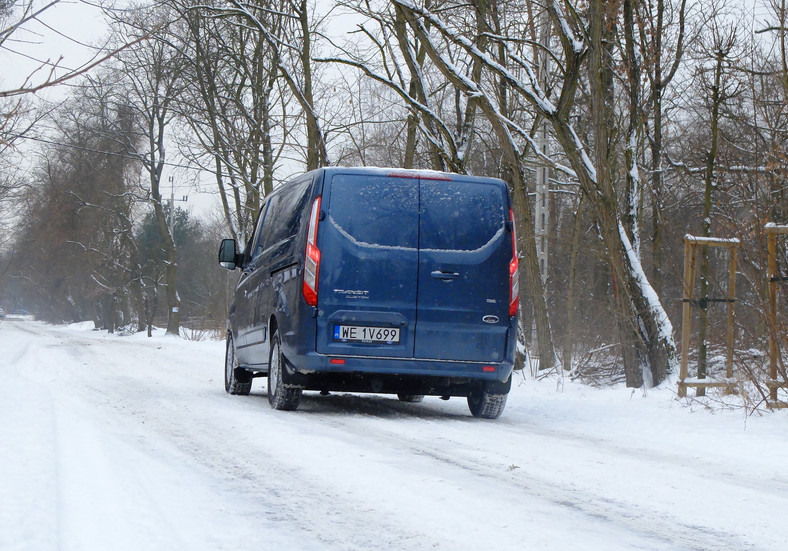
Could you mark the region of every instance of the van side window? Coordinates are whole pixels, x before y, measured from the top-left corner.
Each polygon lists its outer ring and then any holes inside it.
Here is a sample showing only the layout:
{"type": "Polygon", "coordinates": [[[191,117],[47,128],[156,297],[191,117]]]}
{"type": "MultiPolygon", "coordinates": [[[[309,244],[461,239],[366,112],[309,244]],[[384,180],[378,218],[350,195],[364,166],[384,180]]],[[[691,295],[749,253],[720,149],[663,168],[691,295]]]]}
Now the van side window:
{"type": "Polygon", "coordinates": [[[333,177],[331,186],[330,207],[330,222],[361,244],[394,247],[416,248],[418,244],[418,180],[380,176],[348,175],[337,174],[333,177]]]}
{"type": "Polygon", "coordinates": [[[265,228],[260,237],[258,244],[258,251],[264,251],[295,236],[298,232],[305,206],[308,199],[307,195],[312,181],[311,176],[302,177],[285,184],[283,188],[270,198],[270,203],[266,215],[265,228]]]}
{"type": "Polygon", "coordinates": [[[264,201],[261,207],[257,220],[253,235],[249,239],[245,252],[247,256],[250,260],[255,258],[260,254],[259,244],[264,227],[266,223],[266,213],[269,203],[268,201],[264,201]]]}
{"type": "Polygon", "coordinates": [[[500,186],[474,183],[430,181],[421,181],[421,218],[420,247],[425,249],[440,250],[469,251],[477,250],[492,240],[498,232],[504,228],[506,199],[500,186]]]}

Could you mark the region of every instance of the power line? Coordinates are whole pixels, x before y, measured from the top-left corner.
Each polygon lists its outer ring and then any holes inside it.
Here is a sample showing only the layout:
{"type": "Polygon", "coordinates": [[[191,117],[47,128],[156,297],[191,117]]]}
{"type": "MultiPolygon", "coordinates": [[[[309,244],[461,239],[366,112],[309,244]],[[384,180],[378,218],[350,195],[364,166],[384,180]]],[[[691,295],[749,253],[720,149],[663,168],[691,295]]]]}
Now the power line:
{"type": "MultiPolygon", "coordinates": [[[[89,152],[104,155],[117,157],[135,161],[142,162],[141,157],[128,154],[101,150],[93,148],[60,142],[39,137],[19,135],[12,135],[9,140],[21,139],[34,141],[50,145],[89,152]]],[[[162,164],[169,167],[180,168],[202,172],[210,172],[203,168],[164,161],[162,164]]]]}

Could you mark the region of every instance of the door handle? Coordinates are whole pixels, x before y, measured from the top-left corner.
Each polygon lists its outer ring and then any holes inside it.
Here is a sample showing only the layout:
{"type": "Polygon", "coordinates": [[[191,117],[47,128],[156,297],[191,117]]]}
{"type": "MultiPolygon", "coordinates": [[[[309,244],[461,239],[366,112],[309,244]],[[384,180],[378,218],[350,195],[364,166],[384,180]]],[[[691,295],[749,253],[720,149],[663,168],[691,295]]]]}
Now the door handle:
{"type": "Polygon", "coordinates": [[[439,270],[431,271],[431,277],[437,279],[445,281],[450,281],[458,277],[459,277],[459,273],[453,272],[448,272],[439,270]]]}

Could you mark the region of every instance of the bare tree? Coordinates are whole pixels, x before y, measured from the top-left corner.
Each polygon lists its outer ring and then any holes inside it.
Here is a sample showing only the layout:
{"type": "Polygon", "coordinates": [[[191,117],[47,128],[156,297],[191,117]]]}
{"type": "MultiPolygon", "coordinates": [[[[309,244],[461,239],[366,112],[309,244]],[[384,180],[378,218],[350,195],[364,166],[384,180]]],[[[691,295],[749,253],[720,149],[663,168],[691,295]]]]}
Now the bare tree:
{"type": "Polygon", "coordinates": [[[282,6],[265,6],[264,11],[282,12],[286,16],[281,35],[274,34],[273,29],[257,16],[255,4],[244,3],[239,0],[228,0],[229,6],[222,12],[242,16],[261,36],[269,46],[280,75],[289,88],[303,113],[307,138],[305,157],[307,171],[330,164],[325,134],[316,107],[313,81],[314,77],[313,57],[314,23],[311,17],[312,11],[307,0],[289,0],[282,6]]]}
{"type": "MultiPolygon", "coordinates": [[[[248,26],[245,18],[236,14],[225,14],[219,6],[176,4],[184,22],[184,33],[174,47],[180,50],[184,64],[184,92],[178,99],[178,110],[197,139],[198,145],[183,151],[192,161],[214,173],[226,223],[233,237],[244,243],[260,206],[261,199],[274,188],[274,175],[290,131],[287,108],[290,100],[287,87],[282,87],[275,56],[268,43],[256,29],[248,26]]],[[[273,34],[278,34],[285,16],[260,7],[252,8],[273,34]]]]}
{"type": "Polygon", "coordinates": [[[116,23],[116,30],[122,43],[132,42],[142,37],[149,37],[137,47],[128,50],[118,57],[122,69],[118,73],[119,84],[127,88],[127,96],[136,126],[134,139],[129,145],[129,149],[140,161],[147,175],[151,200],[159,227],[167,260],[166,287],[168,310],[167,334],[180,334],[180,298],[177,287],[178,279],[178,267],[176,246],[164,207],[162,185],[164,168],[166,164],[168,131],[177,115],[173,108],[176,99],[183,89],[181,74],[182,63],[178,52],[170,46],[173,22],[168,11],[162,11],[152,14],[143,9],[124,12],[125,19],[116,23]]]}
{"type": "MultiPolygon", "coordinates": [[[[650,120],[646,121],[650,155],[649,176],[649,187],[651,195],[652,226],[651,237],[652,271],[651,275],[655,288],[658,292],[662,290],[664,237],[664,141],[665,95],[681,64],[687,44],[686,22],[687,14],[686,0],[649,0],[636,3],[632,0],[632,22],[639,31],[638,49],[643,58],[642,67],[647,76],[649,88],[646,94],[650,120]],[[667,45],[672,39],[672,45],[667,45]]],[[[634,65],[630,63],[633,75],[636,71],[634,65]]]]}
{"type": "MultiPolygon", "coordinates": [[[[622,330],[631,336],[622,341],[635,349],[624,369],[631,374],[627,383],[637,386],[639,381],[661,382],[675,365],[676,355],[670,321],[644,273],[621,221],[618,198],[609,167],[598,164],[608,158],[597,151],[595,163],[574,128],[572,120],[572,111],[585,62],[589,59],[603,60],[600,41],[587,33],[579,12],[571,3],[548,5],[561,47],[553,56],[561,60],[562,86],[556,103],[547,100],[539,86],[532,68],[534,63],[512,56],[509,61],[526,69],[527,80],[519,79],[508,69],[478,49],[472,41],[451,31],[436,15],[405,0],[394,0],[408,12],[410,25],[419,32],[423,41],[432,40],[423,23],[429,21],[432,28],[444,39],[463,47],[467,53],[482,61],[486,69],[509,83],[512,91],[527,100],[539,115],[547,118],[594,212],[620,295],[622,330]]],[[[591,21],[591,28],[604,28],[606,14],[600,2],[591,2],[590,14],[602,20],[591,21]]],[[[497,113],[490,111],[487,118],[498,118],[508,131],[511,122],[501,120],[497,113]]],[[[442,68],[447,78],[460,79],[447,65],[442,68]]],[[[606,119],[598,106],[596,116],[599,124],[606,119]]],[[[605,141],[597,138],[598,145],[607,147],[605,141]]],[[[600,136],[598,124],[594,130],[600,136]]]]}
{"type": "Polygon", "coordinates": [[[132,159],[124,154],[123,144],[128,140],[132,124],[129,111],[118,105],[111,90],[96,80],[78,90],[51,118],[56,127],[40,168],[30,181],[24,197],[26,205],[21,219],[26,253],[20,260],[22,264],[21,275],[31,282],[26,294],[37,298],[42,317],[51,321],[94,319],[98,325],[114,332],[117,323],[129,322],[128,307],[131,258],[134,249],[131,213],[134,200],[128,189],[132,181],[129,169],[132,159]]]}
{"type": "MultiPolygon", "coordinates": [[[[713,228],[721,229],[721,225],[713,223],[722,210],[716,206],[719,193],[730,169],[729,159],[721,159],[723,142],[734,143],[736,139],[731,109],[745,90],[740,76],[742,62],[745,52],[741,42],[739,25],[730,20],[731,14],[723,2],[711,1],[706,6],[704,31],[692,47],[694,73],[689,86],[702,92],[699,96],[691,97],[687,103],[693,119],[699,122],[702,132],[698,133],[689,133],[692,137],[684,147],[691,163],[700,165],[690,169],[687,163],[680,164],[692,180],[701,184],[698,227],[694,231],[704,237],[711,237],[713,228]],[[727,125],[730,131],[723,131],[727,125]]],[[[700,284],[698,314],[697,372],[700,379],[707,376],[707,343],[709,296],[712,289],[710,253],[709,247],[703,246],[700,255],[700,284]]],[[[706,389],[698,388],[698,395],[704,395],[706,389]]]]}

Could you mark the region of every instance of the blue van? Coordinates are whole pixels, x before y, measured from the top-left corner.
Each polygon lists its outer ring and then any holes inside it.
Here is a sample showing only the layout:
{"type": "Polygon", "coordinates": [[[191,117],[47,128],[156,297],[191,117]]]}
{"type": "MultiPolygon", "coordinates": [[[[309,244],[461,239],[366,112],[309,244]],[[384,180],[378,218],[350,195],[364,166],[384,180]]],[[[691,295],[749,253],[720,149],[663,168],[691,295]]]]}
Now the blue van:
{"type": "Polygon", "coordinates": [[[249,394],[253,376],[268,376],[268,400],[274,409],[296,410],[303,390],[388,393],[413,403],[426,396],[465,396],[474,417],[497,418],[502,413],[510,387],[514,362],[518,300],[518,263],[514,223],[508,189],[503,180],[429,171],[334,167],[315,170],[287,181],[264,199],[253,234],[242,252],[230,238],[221,242],[219,264],[228,269],[242,269],[227,322],[225,389],[232,394],[249,394]]]}

